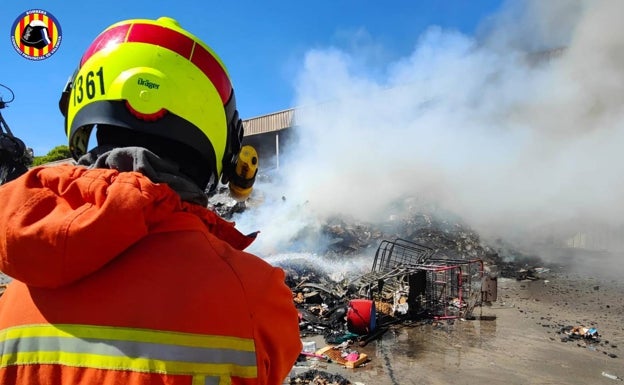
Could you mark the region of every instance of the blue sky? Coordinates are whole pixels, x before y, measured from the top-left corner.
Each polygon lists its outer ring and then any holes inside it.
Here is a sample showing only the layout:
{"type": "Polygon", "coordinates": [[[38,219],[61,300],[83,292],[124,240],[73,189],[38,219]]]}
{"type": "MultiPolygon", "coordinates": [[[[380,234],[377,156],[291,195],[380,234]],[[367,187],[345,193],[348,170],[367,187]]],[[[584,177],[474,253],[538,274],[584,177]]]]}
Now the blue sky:
{"type": "MultiPolygon", "coordinates": [[[[386,64],[412,53],[422,32],[433,25],[471,35],[478,25],[501,6],[501,0],[460,0],[426,1],[402,0],[392,2],[344,0],[319,0],[311,2],[289,1],[254,1],[250,0],[226,2],[178,0],[174,2],[137,0],[81,1],[27,1],[5,0],[0,7],[0,28],[4,28],[5,38],[0,40],[0,82],[10,87],[15,93],[15,99],[2,113],[14,134],[35,150],[35,155],[43,155],[56,145],[65,144],[63,121],[57,106],[59,94],[82,54],[99,32],[114,22],[131,18],[156,18],[162,16],[173,16],[187,29],[202,39],[219,54],[228,67],[236,92],[239,110],[243,119],[295,107],[295,79],[301,71],[306,53],[312,50],[334,47],[348,52],[373,46],[377,46],[371,67],[383,68],[386,64]],[[12,47],[9,37],[10,29],[16,18],[29,9],[40,9],[50,12],[57,18],[62,30],[62,42],[57,52],[45,60],[31,61],[19,56],[12,47]]],[[[9,97],[8,91],[0,90],[5,100],[9,97]]]]}

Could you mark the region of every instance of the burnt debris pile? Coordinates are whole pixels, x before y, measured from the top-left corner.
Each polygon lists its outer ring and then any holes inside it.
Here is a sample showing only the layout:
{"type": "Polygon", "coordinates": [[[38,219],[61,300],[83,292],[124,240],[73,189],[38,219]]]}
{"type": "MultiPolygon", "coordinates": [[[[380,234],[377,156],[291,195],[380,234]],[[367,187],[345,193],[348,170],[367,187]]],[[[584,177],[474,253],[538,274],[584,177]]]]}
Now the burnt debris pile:
{"type": "MultiPolygon", "coordinates": [[[[431,248],[435,257],[457,260],[469,260],[478,259],[483,261],[488,272],[504,278],[518,278],[519,271],[545,265],[538,255],[527,253],[500,238],[489,241],[482,240],[478,232],[473,229],[458,216],[431,205],[414,204],[414,198],[406,198],[392,204],[385,219],[375,222],[367,222],[346,216],[336,215],[327,219],[320,227],[314,226],[304,227],[291,241],[284,252],[293,252],[312,253],[331,258],[341,258],[360,255],[374,255],[375,251],[384,240],[402,239],[431,248]]],[[[247,212],[253,216],[253,211],[260,203],[238,202],[227,195],[227,188],[223,187],[217,193],[209,198],[209,206],[225,219],[230,219],[236,214],[247,212]]]]}
{"type": "MultiPolygon", "coordinates": [[[[350,217],[336,215],[327,219],[322,225],[303,227],[291,240],[284,253],[301,253],[300,257],[283,260],[277,263],[286,271],[287,282],[293,293],[293,298],[300,313],[300,329],[302,337],[313,335],[323,335],[328,343],[338,344],[351,339],[363,345],[380,334],[390,325],[420,321],[426,322],[471,317],[474,307],[496,300],[496,278],[520,278],[519,274],[535,277],[533,267],[543,265],[538,257],[524,254],[499,239],[490,244],[483,241],[478,233],[458,217],[435,207],[416,206],[409,198],[390,208],[385,219],[377,222],[367,222],[350,217]],[[347,263],[352,258],[369,260],[369,267],[364,271],[355,271],[339,278],[332,276],[317,266],[309,255],[316,255],[327,260],[347,263]]],[[[225,219],[243,211],[252,216],[255,205],[244,206],[216,196],[211,198],[212,205],[225,219]]]]}

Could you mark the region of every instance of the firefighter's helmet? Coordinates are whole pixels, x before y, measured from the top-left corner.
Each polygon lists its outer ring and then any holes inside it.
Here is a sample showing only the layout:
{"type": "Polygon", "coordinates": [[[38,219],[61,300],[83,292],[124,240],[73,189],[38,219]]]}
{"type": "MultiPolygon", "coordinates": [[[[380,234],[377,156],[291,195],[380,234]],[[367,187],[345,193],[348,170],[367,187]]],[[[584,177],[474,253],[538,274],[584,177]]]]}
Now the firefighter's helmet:
{"type": "Polygon", "coordinates": [[[96,126],[98,145],[144,145],[151,150],[150,145],[167,156],[179,161],[192,179],[201,187],[215,188],[220,176],[225,184],[233,171],[242,142],[243,126],[238,114],[233,88],[226,68],[215,52],[196,37],[181,27],[174,19],[162,17],[156,20],[138,19],[122,21],[112,25],[99,34],[83,55],[78,66],[64,90],[59,105],[65,117],[65,129],[72,155],[76,159],[87,152],[91,132],[96,126]]]}

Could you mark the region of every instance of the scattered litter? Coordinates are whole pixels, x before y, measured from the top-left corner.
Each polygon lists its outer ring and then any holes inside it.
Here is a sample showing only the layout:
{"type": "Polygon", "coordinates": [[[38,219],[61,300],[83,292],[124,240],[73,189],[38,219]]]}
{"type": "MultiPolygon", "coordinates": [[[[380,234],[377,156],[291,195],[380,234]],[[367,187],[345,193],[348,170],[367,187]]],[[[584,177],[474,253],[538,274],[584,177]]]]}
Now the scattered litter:
{"type": "Polygon", "coordinates": [[[303,352],[309,353],[313,353],[317,350],[315,341],[303,341],[303,352]]]}
{"type": "MultiPolygon", "coordinates": [[[[599,342],[600,335],[597,329],[593,327],[588,328],[584,326],[566,326],[561,329],[561,333],[565,334],[569,339],[580,339],[593,340],[599,342]]],[[[567,340],[562,339],[562,342],[567,342],[567,340]]]]}
{"type": "Polygon", "coordinates": [[[327,355],[314,353],[315,352],[309,352],[303,351],[299,354],[306,357],[310,357],[322,360],[329,362],[331,362],[331,360],[327,355]]]}
{"type": "Polygon", "coordinates": [[[305,372],[295,375],[291,375],[288,379],[286,384],[295,385],[303,385],[307,384],[314,385],[321,385],[319,384],[328,385],[365,385],[360,383],[352,383],[347,379],[341,376],[336,374],[332,374],[322,371],[316,369],[312,369],[305,372]]]}
{"type": "Polygon", "coordinates": [[[624,381],[624,378],[611,374],[608,373],[603,371],[602,374],[602,376],[609,378],[613,380],[622,381],[624,381]]]}
{"type": "Polygon", "coordinates": [[[348,368],[355,368],[360,366],[368,361],[368,357],[365,353],[361,353],[355,350],[349,348],[333,346],[329,345],[321,349],[316,352],[317,355],[324,355],[328,357],[333,361],[348,368]]]}

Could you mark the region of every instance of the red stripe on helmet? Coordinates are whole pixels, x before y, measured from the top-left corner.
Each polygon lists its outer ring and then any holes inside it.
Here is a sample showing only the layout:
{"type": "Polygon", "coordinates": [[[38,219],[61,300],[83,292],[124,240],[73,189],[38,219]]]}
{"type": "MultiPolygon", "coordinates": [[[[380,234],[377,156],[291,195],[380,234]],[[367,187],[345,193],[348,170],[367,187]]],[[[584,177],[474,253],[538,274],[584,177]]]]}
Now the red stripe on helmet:
{"type": "Polygon", "coordinates": [[[210,78],[220,95],[224,105],[228,102],[232,91],[232,86],[228,76],[221,65],[210,52],[200,45],[196,44],[191,61],[205,74],[210,78]]]}
{"type": "Polygon", "coordinates": [[[211,53],[190,37],[174,30],[153,24],[124,24],[105,31],[97,37],[84,55],[81,61],[81,66],[94,54],[110,44],[118,44],[124,42],[135,42],[156,45],[170,50],[186,58],[198,67],[211,81],[217,90],[224,105],[228,102],[232,91],[232,86],[229,78],[223,67],[211,53]]]}
{"type": "Polygon", "coordinates": [[[180,55],[188,59],[191,55],[193,49],[194,41],[185,35],[171,29],[151,24],[133,24],[127,39],[126,42],[135,42],[151,44],[163,47],[175,52],[180,55]]]}

